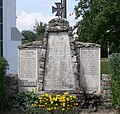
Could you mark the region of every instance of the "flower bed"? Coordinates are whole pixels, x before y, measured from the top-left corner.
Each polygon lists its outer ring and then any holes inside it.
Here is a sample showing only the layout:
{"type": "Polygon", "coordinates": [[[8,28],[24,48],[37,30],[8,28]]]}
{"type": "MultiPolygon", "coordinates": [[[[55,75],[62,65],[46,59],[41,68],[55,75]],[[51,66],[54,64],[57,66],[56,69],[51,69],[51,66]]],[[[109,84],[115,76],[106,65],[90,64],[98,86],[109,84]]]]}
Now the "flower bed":
{"type": "Polygon", "coordinates": [[[45,110],[51,113],[60,112],[64,112],[64,113],[68,111],[70,112],[71,111],[75,110],[75,107],[77,110],[78,104],[76,97],[68,94],[68,92],[66,92],[62,95],[58,94],[54,96],[53,96],[50,94],[44,94],[40,96],[39,95],[38,101],[36,101],[31,105],[34,107],[34,111],[42,109],[42,110],[46,109],[45,110]]]}

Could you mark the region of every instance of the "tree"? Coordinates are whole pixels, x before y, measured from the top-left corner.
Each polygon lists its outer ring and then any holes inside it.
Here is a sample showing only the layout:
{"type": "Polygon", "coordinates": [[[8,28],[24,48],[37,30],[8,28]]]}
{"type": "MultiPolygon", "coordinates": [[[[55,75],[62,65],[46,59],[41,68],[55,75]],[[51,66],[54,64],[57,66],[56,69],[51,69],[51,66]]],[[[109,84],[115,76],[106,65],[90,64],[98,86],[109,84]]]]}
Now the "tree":
{"type": "Polygon", "coordinates": [[[22,35],[23,35],[25,39],[24,38],[22,43],[25,43],[35,41],[36,37],[37,37],[35,33],[29,30],[24,30],[22,31],[22,35]]]}
{"type": "Polygon", "coordinates": [[[42,22],[38,23],[37,20],[35,24],[33,27],[33,31],[29,30],[24,30],[22,31],[22,35],[23,35],[25,39],[24,38],[22,43],[33,42],[31,41],[40,40],[42,41],[44,36],[45,29],[47,25],[47,24],[42,22]]]}
{"type": "Polygon", "coordinates": [[[104,50],[106,46],[109,42],[110,50],[110,51],[115,52],[120,52],[120,0],[80,0],[80,1],[75,7],[76,18],[77,20],[80,16],[81,17],[83,18],[76,24],[78,37],[77,40],[85,42],[92,42],[97,43],[101,45],[104,50]]]}
{"type": "Polygon", "coordinates": [[[37,35],[37,39],[42,40],[43,40],[43,38],[46,26],[47,26],[47,24],[42,22],[38,23],[37,20],[34,27],[33,25],[33,29],[36,35],[37,35]]]}

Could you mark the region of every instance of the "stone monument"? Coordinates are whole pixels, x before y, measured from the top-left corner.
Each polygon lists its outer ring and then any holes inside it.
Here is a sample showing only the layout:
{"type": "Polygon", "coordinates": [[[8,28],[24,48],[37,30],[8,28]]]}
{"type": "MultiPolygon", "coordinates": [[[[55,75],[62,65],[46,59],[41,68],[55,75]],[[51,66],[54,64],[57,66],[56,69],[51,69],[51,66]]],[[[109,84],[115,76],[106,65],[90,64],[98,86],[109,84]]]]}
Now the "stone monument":
{"type": "Polygon", "coordinates": [[[91,43],[87,43],[75,42],[75,40],[72,35],[72,30],[67,20],[63,18],[59,18],[66,15],[66,0],[61,0],[61,3],[55,3],[57,7],[52,7],[52,13],[57,12],[56,15],[58,18],[53,19],[49,22],[47,27],[46,27],[44,39],[42,43],[38,41],[23,45],[18,47],[19,49],[19,91],[29,91],[33,90],[37,92],[40,91],[70,91],[79,90],[87,92],[96,92],[100,93],[100,46],[97,44],[91,43]]]}
{"type": "Polygon", "coordinates": [[[44,90],[73,90],[75,87],[75,77],[73,73],[73,65],[71,51],[70,44],[70,40],[69,33],[70,29],[68,21],[64,19],[60,18],[55,18],[57,19],[52,19],[49,23],[49,25],[46,30],[48,32],[47,41],[47,48],[45,64],[44,82],[44,90]]]}
{"type": "Polygon", "coordinates": [[[87,43],[75,42],[71,34],[71,28],[69,27],[69,23],[65,19],[59,18],[55,18],[50,21],[47,28],[46,29],[44,40],[43,42],[37,41],[27,44],[19,46],[19,91],[31,91],[33,90],[37,92],[40,91],[50,91],[63,90],[61,91],[75,90],[79,87],[79,90],[91,93],[91,92],[95,92],[100,93],[100,46],[97,44],[91,43],[87,43]]]}

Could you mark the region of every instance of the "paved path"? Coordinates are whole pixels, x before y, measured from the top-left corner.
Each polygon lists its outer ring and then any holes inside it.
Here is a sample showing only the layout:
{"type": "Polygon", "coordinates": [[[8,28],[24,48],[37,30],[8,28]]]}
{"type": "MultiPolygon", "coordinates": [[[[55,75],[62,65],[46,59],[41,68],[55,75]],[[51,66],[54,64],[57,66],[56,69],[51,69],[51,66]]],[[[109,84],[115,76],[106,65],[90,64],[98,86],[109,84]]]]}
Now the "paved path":
{"type": "MultiPolygon", "coordinates": [[[[112,110],[101,110],[97,112],[89,112],[89,113],[86,111],[79,113],[82,114],[120,114],[116,112],[118,111],[112,110]]],[[[5,113],[0,113],[1,114],[22,114],[20,113],[7,112],[3,112],[5,113]]],[[[25,113],[24,112],[24,114],[25,114],[25,113]]],[[[27,113],[26,112],[26,114],[27,114],[27,113]]]]}

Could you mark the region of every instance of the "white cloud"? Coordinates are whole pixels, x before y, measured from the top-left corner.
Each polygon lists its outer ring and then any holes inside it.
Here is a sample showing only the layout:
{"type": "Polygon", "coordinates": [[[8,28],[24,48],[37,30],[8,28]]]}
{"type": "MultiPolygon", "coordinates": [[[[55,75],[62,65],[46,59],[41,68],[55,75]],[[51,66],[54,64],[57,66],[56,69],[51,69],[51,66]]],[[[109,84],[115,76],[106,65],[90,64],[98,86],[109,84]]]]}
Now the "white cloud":
{"type": "Polygon", "coordinates": [[[35,24],[35,20],[38,20],[36,21],[40,22],[49,23],[47,22],[53,18],[54,17],[46,15],[45,15],[41,13],[35,13],[37,12],[33,13],[28,13],[24,11],[21,11],[20,15],[18,15],[17,20],[17,26],[20,31],[25,30],[31,30],[35,24]]]}
{"type": "MultiPolygon", "coordinates": [[[[18,15],[17,20],[17,27],[20,31],[25,30],[32,30],[34,25],[35,25],[35,21],[38,20],[36,21],[41,22],[48,23],[48,20],[49,22],[52,18],[56,18],[55,17],[47,15],[45,15],[41,13],[34,12],[30,13],[24,12],[26,11],[20,11],[22,12],[18,15]]],[[[71,26],[75,25],[76,22],[74,18],[76,17],[73,15],[69,16],[69,13],[68,15],[68,20],[71,26]]]]}

